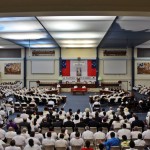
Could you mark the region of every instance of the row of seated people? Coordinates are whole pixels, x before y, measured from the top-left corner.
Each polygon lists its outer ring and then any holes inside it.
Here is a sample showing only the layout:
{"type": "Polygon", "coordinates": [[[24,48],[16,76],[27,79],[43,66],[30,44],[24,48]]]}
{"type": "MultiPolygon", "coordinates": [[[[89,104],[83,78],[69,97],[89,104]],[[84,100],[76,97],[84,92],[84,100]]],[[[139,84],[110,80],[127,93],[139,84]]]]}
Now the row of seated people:
{"type": "Polygon", "coordinates": [[[111,92],[113,93],[107,94],[103,93],[99,95],[95,95],[89,96],[90,102],[93,102],[98,100],[102,102],[102,103],[105,102],[109,102],[113,101],[115,103],[120,103],[126,101],[128,97],[129,99],[130,95],[125,92],[121,90],[117,92],[115,91],[111,92]]]}
{"type": "MultiPolygon", "coordinates": [[[[62,108],[61,111],[57,112],[55,110],[51,110],[49,111],[45,109],[43,112],[43,114],[36,114],[36,111],[34,114],[30,115],[26,114],[25,112],[20,115],[22,116],[15,118],[14,122],[17,124],[21,124],[23,119],[23,126],[26,124],[30,125],[30,127],[34,128],[35,126],[39,128],[42,122],[43,123],[42,127],[46,127],[48,128],[50,126],[59,127],[59,129],[63,126],[67,127],[71,127],[73,132],[73,130],[75,126],[80,127],[80,126],[84,128],[87,124],[88,125],[91,127],[96,127],[96,132],[99,127],[106,127],[109,132],[110,129],[112,125],[114,131],[121,129],[122,128],[124,123],[126,124],[127,128],[130,128],[131,126],[131,130],[136,126],[141,127],[143,132],[144,130],[144,125],[143,121],[138,120],[138,117],[129,112],[128,112],[127,108],[123,108],[119,107],[116,113],[111,107],[109,111],[105,112],[105,110],[103,110],[99,112],[90,112],[89,109],[86,109],[83,113],[78,110],[77,112],[73,113],[72,110],[69,110],[69,112],[65,112],[62,108]],[[28,120],[25,124],[24,120],[28,120]],[[16,122],[16,120],[21,120],[18,122],[16,122]],[[43,118],[47,117],[46,118],[46,119],[43,118]],[[69,123],[68,125],[66,124],[69,123]]],[[[13,126],[11,121],[11,128],[13,126]]],[[[8,129],[10,126],[8,125],[7,125],[8,129]]],[[[30,133],[30,131],[28,128],[28,132],[30,133]]],[[[16,131],[18,130],[16,127],[16,131]]]]}
{"type": "Polygon", "coordinates": [[[15,132],[12,127],[9,127],[9,128],[8,132],[6,132],[2,129],[0,127],[0,132],[3,133],[0,140],[0,147],[4,146],[5,147],[9,145],[14,146],[16,145],[22,148],[25,147],[24,150],[33,150],[32,147],[34,143],[36,147],[36,149],[34,150],[41,150],[41,147],[52,146],[57,148],[58,147],[66,147],[63,149],[66,149],[70,147],[77,146],[78,150],[82,147],[87,144],[87,140],[92,147],[96,147],[100,144],[104,146],[109,150],[112,146],[116,146],[120,147],[125,148],[129,146],[130,140],[135,142],[135,146],[138,146],[141,150],[145,149],[143,148],[150,145],[150,139],[145,137],[147,136],[150,137],[148,135],[150,131],[150,129],[147,130],[142,133],[138,133],[138,135],[136,139],[130,139],[129,140],[128,135],[124,129],[124,133],[121,134],[121,139],[117,134],[119,134],[119,130],[116,134],[113,130],[109,131],[106,135],[101,129],[97,132],[93,133],[87,125],[84,132],[80,133],[77,127],[74,132],[72,132],[69,134],[67,129],[63,128],[61,130],[59,133],[55,132],[51,126],[49,130],[42,134],[37,127],[36,129],[35,127],[35,131],[31,131],[29,135],[26,128],[24,128],[15,132]],[[30,142],[30,141],[31,139],[33,143],[31,147],[30,142]],[[12,139],[15,144],[13,145],[12,144],[12,139]]]}
{"type": "Polygon", "coordinates": [[[150,95],[150,87],[142,86],[141,85],[138,91],[140,94],[149,95],[150,95]]]}
{"type": "Polygon", "coordinates": [[[24,95],[14,94],[15,98],[20,101],[25,101],[26,103],[30,103],[33,99],[37,104],[42,103],[46,103],[50,100],[56,101],[55,102],[55,103],[60,104],[63,102],[65,102],[67,97],[63,95],[57,95],[53,94],[51,95],[47,94],[33,95],[35,96],[29,95],[24,95]]]}

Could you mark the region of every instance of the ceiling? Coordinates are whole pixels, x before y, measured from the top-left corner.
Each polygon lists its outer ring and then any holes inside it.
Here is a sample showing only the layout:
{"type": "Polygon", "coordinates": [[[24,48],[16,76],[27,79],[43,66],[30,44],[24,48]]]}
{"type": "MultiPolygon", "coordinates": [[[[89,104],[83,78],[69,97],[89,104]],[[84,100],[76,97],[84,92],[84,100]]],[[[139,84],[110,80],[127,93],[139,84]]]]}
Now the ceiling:
{"type": "Polygon", "coordinates": [[[150,48],[150,17],[133,17],[125,16],[121,17],[111,16],[37,16],[35,17],[0,17],[0,48],[18,48],[22,47],[31,48],[87,48],[94,48],[98,47],[105,48],[122,48],[133,47],[150,48]]]}

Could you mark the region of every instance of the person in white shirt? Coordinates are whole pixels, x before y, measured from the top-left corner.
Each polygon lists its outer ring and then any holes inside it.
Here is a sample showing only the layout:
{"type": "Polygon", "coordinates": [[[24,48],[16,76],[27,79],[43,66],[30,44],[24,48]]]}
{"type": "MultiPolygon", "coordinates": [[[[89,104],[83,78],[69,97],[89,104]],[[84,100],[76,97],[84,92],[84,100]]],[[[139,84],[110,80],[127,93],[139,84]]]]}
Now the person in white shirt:
{"type": "Polygon", "coordinates": [[[115,119],[112,123],[113,128],[116,129],[121,128],[122,124],[121,122],[120,124],[120,120],[119,117],[116,117],[116,121],[115,119]]]}
{"type": "Polygon", "coordinates": [[[6,131],[1,128],[3,128],[3,124],[0,124],[0,139],[6,142],[5,139],[5,137],[6,131]]]}
{"type": "Polygon", "coordinates": [[[17,135],[16,134],[16,133],[12,127],[9,127],[8,130],[8,132],[6,132],[5,137],[8,138],[12,138],[17,135]]]}
{"type": "Polygon", "coordinates": [[[86,132],[85,130],[82,134],[82,138],[85,139],[93,139],[94,137],[94,136],[93,132],[90,131],[88,126],[85,127],[86,132]]]}
{"type": "Polygon", "coordinates": [[[13,141],[14,139],[17,146],[18,145],[24,146],[25,144],[25,137],[21,135],[21,131],[19,129],[17,132],[17,135],[13,137],[13,141]]]}
{"type": "Polygon", "coordinates": [[[35,143],[33,139],[29,139],[28,143],[25,147],[24,150],[41,150],[41,147],[39,145],[35,144],[35,143]]]}
{"type": "Polygon", "coordinates": [[[142,140],[142,134],[140,134],[142,133],[138,134],[138,139],[133,142],[135,142],[135,146],[145,146],[146,144],[144,140],[142,140]]]}
{"type": "Polygon", "coordinates": [[[54,107],[55,104],[54,101],[50,100],[49,102],[48,100],[48,105],[52,105],[54,107]]]}
{"type": "MultiPolygon", "coordinates": [[[[75,127],[74,130],[75,131],[70,134],[70,139],[77,137],[75,136],[77,132],[79,132],[77,127],[75,127]]],[[[81,138],[81,135],[80,136],[81,138]]]]}
{"type": "Polygon", "coordinates": [[[150,139],[150,125],[147,130],[142,133],[143,140],[144,139],[150,139]]]}
{"type": "Polygon", "coordinates": [[[19,115],[18,113],[16,118],[14,118],[14,122],[17,124],[19,124],[19,123],[23,122],[23,118],[20,117],[20,113],[19,115]]]}
{"type": "Polygon", "coordinates": [[[7,114],[4,110],[4,108],[1,108],[0,113],[1,116],[5,116],[6,118],[7,114]]]}
{"type": "Polygon", "coordinates": [[[135,146],[135,145],[134,141],[131,140],[129,144],[130,148],[125,150],[138,150],[134,148],[135,146]]]}
{"type": "Polygon", "coordinates": [[[39,133],[38,127],[37,129],[35,126],[34,130],[35,132],[35,136],[34,137],[38,139],[38,140],[42,142],[43,138],[44,138],[43,135],[44,134],[39,133]]]}
{"type": "Polygon", "coordinates": [[[4,149],[1,143],[0,145],[0,150],[4,150],[4,149]]]}
{"type": "Polygon", "coordinates": [[[126,129],[126,124],[123,124],[122,129],[118,130],[118,133],[117,134],[119,139],[121,140],[123,135],[126,135],[127,139],[131,139],[131,133],[129,129],[126,129]]]}
{"type": "Polygon", "coordinates": [[[25,110],[24,109],[23,112],[20,116],[21,118],[26,119],[29,117],[28,113],[27,115],[25,110]]]}
{"type": "Polygon", "coordinates": [[[21,135],[25,137],[25,139],[29,138],[30,136],[28,133],[27,128],[23,128],[22,131],[21,135]]]}
{"type": "Polygon", "coordinates": [[[10,143],[10,146],[6,147],[5,150],[21,150],[21,148],[16,146],[15,145],[15,141],[13,139],[10,143]]]}
{"type": "Polygon", "coordinates": [[[55,141],[52,137],[51,139],[51,132],[49,132],[48,131],[47,136],[44,140],[43,138],[42,145],[55,145],[55,141]]]}
{"type": "Polygon", "coordinates": [[[55,147],[66,147],[67,150],[68,144],[66,140],[64,140],[64,135],[62,134],[60,134],[60,139],[55,142],[55,147]]]}
{"type": "Polygon", "coordinates": [[[70,145],[73,146],[84,146],[84,140],[80,137],[80,133],[78,132],[76,132],[75,135],[75,137],[70,140],[70,145]]]}
{"type": "Polygon", "coordinates": [[[94,139],[96,140],[97,139],[104,140],[106,137],[105,133],[102,132],[102,128],[99,128],[99,131],[94,134],[94,139]]]}
{"type": "MultiPolygon", "coordinates": [[[[55,140],[56,140],[58,136],[57,137],[57,133],[54,131],[54,127],[50,127],[49,130],[50,133],[51,131],[51,138],[55,140]]],[[[47,137],[47,133],[49,132],[46,132],[45,135],[45,137],[47,137]]]]}
{"type": "Polygon", "coordinates": [[[132,130],[131,135],[132,139],[137,139],[138,138],[138,134],[140,134],[141,133],[136,126],[133,128],[133,132],[132,130]]]}
{"type": "Polygon", "coordinates": [[[31,131],[30,136],[30,137],[25,140],[26,145],[28,143],[30,139],[33,139],[34,143],[38,145],[42,144],[41,143],[36,137],[35,139],[35,132],[31,131]]]}

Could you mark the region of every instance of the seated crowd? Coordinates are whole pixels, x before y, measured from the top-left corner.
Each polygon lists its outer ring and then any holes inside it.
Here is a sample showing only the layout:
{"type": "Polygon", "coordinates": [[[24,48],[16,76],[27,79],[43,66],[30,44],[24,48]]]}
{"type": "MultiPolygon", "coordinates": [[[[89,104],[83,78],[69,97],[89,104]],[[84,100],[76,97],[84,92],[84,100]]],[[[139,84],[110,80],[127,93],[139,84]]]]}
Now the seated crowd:
{"type": "Polygon", "coordinates": [[[33,113],[29,113],[25,111],[19,115],[19,112],[14,120],[9,120],[6,126],[7,130],[6,132],[3,128],[3,122],[1,122],[0,127],[0,144],[2,150],[5,146],[7,150],[12,150],[12,148],[19,146],[18,150],[22,149],[27,150],[41,150],[41,148],[45,148],[47,146],[52,146],[56,148],[63,147],[66,149],[75,146],[83,147],[84,145],[87,146],[81,149],[85,150],[90,146],[94,148],[100,146],[101,150],[103,146],[108,150],[113,146],[132,147],[132,143],[134,143],[133,146],[141,146],[140,150],[144,147],[150,144],[150,130],[149,123],[146,127],[144,122],[138,119],[138,116],[132,112],[129,111],[127,107],[119,106],[116,112],[112,107],[107,111],[104,109],[97,111],[90,112],[90,111],[87,107],[83,113],[79,109],[74,113],[71,108],[67,113],[62,107],[60,111],[56,111],[54,108],[49,110],[46,106],[43,112],[38,112],[38,110],[33,113]]]}

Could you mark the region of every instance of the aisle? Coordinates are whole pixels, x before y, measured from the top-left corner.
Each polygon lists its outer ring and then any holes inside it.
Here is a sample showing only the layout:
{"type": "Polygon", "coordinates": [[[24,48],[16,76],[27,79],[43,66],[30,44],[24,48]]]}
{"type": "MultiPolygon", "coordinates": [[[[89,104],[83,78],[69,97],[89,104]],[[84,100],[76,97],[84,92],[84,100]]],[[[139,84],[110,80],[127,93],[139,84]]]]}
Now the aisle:
{"type": "Polygon", "coordinates": [[[72,108],[73,111],[77,111],[75,110],[80,109],[82,111],[86,110],[84,109],[86,108],[90,108],[89,101],[89,95],[92,95],[87,93],[85,95],[77,94],[78,95],[73,95],[70,93],[65,93],[64,95],[68,96],[67,97],[67,101],[65,105],[64,104],[64,108],[67,112],[69,108],[72,108]]]}

